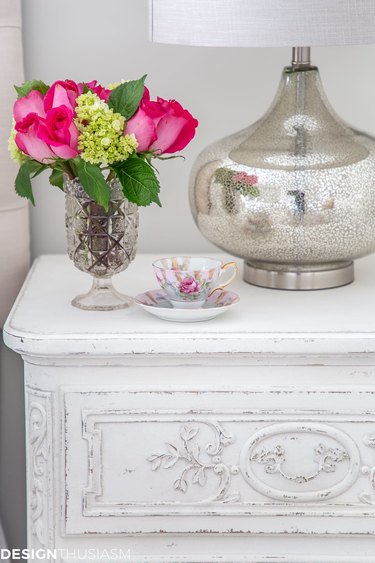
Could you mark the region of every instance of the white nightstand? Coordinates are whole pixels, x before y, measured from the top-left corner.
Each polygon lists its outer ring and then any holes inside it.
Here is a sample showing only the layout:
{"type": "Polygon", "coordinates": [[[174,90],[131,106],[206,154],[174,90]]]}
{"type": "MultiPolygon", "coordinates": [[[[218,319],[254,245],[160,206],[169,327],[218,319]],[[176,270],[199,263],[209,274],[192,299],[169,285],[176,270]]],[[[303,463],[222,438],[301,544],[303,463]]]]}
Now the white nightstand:
{"type": "MultiPolygon", "coordinates": [[[[357,261],[357,280],[353,285],[319,292],[283,292],[252,287],[239,280],[233,287],[241,296],[241,304],[218,319],[202,323],[184,324],[163,322],[136,308],[108,313],[85,312],[71,307],[70,299],[90,286],[90,278],[75,269],[66,256],[45,256],[36,261],[3,331],[7,345],[22,355],[25,363],[26,417],[27,437],[28,547],[62,548],[60,561],[72,561],[86,550],[121,549],[124,561],[170,563],[315,562],[375,562],[375,257],[357,261]]],[[[154,255],[139,255],[132,266],[114,280],[119,289],[132,295],[156,287],[151,265],[154,255]]]]}

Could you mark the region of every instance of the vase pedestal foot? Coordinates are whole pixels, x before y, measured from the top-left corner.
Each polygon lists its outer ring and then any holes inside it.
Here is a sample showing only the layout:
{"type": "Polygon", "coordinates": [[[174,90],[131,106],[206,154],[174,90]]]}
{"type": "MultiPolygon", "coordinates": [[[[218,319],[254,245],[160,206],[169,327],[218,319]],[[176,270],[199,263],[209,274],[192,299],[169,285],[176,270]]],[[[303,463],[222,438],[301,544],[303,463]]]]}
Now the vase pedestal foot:
{"type": "Polygon", "coordinates": [[[253,285],[274,289],[295,290],[313,290],[334,288],[349,284],[354,281],[354,267],[353,262],[344,264],[343,266],[333,269],[318,270],[310,271],[287,271],[267,269],[245,262],[244,265],[244,281],[253,285]]]}
{"type": "Polygon", "coordinates": [[[132,304],[133,300],[132,298],[119,292],[113,287],[111,279],[94,278],[92,287],[88,293],[79,295],[72,300],[72,305],[83,310],[96,311],[109,311],[127,308],[132,304]]]}

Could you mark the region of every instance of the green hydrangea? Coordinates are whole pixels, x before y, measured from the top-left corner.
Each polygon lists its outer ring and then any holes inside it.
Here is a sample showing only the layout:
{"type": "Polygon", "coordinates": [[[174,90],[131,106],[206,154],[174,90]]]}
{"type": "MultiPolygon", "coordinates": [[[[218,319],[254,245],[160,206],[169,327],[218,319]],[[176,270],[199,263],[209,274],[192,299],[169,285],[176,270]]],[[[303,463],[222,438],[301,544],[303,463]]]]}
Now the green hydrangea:
{"type": "Polygon", "coordinates": [[[125,127],[125,118],[120,114],[115,112],[102,100],[93,92],[88,92],[77,97],[76,116],[75,122],[79,132],[78,143],[81,158],[93,164],[111,164],[115,162],[126,160],[130,155],[136,151],[138,144],[134,135],[123,135],[125,127]]]}
{"type": "Polygon", "coordinates": [[[17,133],[14,126],[14,122],[13,125],[10,136],[8,140],[8,150],[10,154],[10,157],[17,163],[21,165],[22,164],[27,160],[27,156],[20,150],[16,144],[15,139],[17,133]]]}
{"type": "Polygon", "coordinates": [[[123,78],[120,82],[116,82],[106,85],[106,89],[113,90],[122,84],[126,82],[125,81],[123,78]]]}

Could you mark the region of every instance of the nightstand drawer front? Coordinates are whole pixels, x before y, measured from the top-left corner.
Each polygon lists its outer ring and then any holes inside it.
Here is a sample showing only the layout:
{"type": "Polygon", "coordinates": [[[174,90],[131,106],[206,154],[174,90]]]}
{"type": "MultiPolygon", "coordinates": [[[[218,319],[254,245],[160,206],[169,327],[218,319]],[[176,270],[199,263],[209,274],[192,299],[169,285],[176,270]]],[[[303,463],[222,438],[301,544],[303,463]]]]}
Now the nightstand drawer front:
{"type": "Polygon", "coordinates": [[[94,533],[130,533],[211,531],[216,532],[278,533],[282,531],[310,533],[336,533],[349,531],[355,522],[354,531],[375,533],[375,413],[370,408],[374,403],[374,394],[363,388],[345,393],[326,388],[296,388],[292,391],[278,388],[263,390],[249,388],[233,391],[227,388],[189,391],[170,387],[156,390],[145,388],[116,388],[104,392],[94,387],[88,391],[64,391],[66,457],[63,507],[65,513],[67,534],[94,533]],[[331,409],[327,408],[326,393],[330,395],[331,409]],[[317,404],[316,393],[323,397],[317,404]]]}

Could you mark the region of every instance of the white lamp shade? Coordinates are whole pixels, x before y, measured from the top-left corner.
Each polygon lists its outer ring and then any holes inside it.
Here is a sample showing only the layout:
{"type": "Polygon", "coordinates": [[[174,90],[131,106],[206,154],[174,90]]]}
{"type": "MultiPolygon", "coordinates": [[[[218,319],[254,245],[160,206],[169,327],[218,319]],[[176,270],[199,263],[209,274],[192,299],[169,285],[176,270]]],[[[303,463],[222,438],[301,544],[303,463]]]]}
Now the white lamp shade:
{"type": "Polygon", "coordinates": [[[360,44],[375,43],[375,0],[150,0],[151,22],[151,39],[156,42],[175,44],[211,46],[254,47],[289,46],[315,46],[360,44]]]}

